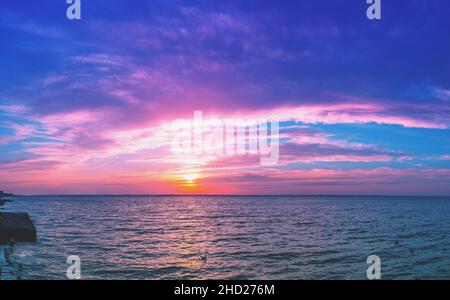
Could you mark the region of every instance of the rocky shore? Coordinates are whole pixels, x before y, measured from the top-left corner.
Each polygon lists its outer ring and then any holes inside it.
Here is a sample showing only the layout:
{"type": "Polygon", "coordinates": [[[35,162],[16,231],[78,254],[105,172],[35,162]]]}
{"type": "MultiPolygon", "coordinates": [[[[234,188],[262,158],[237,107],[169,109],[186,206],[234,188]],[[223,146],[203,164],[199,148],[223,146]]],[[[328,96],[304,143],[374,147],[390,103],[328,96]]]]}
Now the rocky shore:
{"type": "MultiPolygon", "coordinates": [[[[36,229],[27,212],[12,212],[0,211],[0,250],[2,250],[0,254],[0,280],[5,279],[22,279],[21,274],[22,266],[20,262],[15,262],[14,255],[15,244],[19,242],[36,242],[37,238],[37,234],[36,229]]],[[[3,198],[6,196],[11,197],[15,195],[6,193],[0,190],[0,209],[5,209],[3,208],[7,203],[14,202],[11,200],[3,198]]]]}
{"type": "Polygon", "coordinates": [[[4,191],[0,191],[0,198],[5,197],[10,197],[15,196],[14,194],[10,193],[5,193],[4,191]]]}
{"type": "Polygon", "coordinates": [[[13,202],[11,201],[12,200],[4,199],[4,197],[11,197],[15,195],[10,193],[5,193],[4,191],[0,191],[0,207],[4,206],[7,202],[13,202]]]}
{"type": "Polygon", "coordinates": [[[19,242],[36,242],[37,234],[36,229],[28,214],[29,213],[4,212],[0,212],[0,244],[8,244],[12,240],[19,242]]]}
{"type": "MultiPolygon", "coordinates": [[[[12,240],[19,242],[36,242],[36,235],[37,237],[36,229],[28,213],[24,212],[6,212],[0,211],[0,244],[8,244],[12,240]]],[[[11,196],[12,194],[5,193],[2,191],[0,191],[0,207],[4,207],[6,203],[13,201],[3,198],[8,195],[11,196]]]]}
{"type": "Polygon", "coordinates": [[[4,199],[0,198],[0,207],[4,206],[7,202],[14,202],[12,200],[4,199]]]}

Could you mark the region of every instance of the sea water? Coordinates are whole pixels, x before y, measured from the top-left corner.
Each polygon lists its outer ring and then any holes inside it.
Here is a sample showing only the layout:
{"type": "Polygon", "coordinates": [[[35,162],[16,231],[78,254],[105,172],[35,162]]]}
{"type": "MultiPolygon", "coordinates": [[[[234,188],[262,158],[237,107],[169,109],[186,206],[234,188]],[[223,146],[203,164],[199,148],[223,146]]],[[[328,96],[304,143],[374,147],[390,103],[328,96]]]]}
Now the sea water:
{"type": "Polygon", "coordinates": [[[6,204],[6,210],[28,212],[37,227],[38,239],[37,244],[18,244],[15,249],[23,264],[23,279],[65,279],[68,266],[67,256],[79,256],[81,263],[81,275],[83,279],[367,279],[367,256],[376,255],[381,259],[381,279],[450,279],[450,198],[416,197],[326,197],[286,196],[35,196],[13,198],[15,202],[6,204]]]}

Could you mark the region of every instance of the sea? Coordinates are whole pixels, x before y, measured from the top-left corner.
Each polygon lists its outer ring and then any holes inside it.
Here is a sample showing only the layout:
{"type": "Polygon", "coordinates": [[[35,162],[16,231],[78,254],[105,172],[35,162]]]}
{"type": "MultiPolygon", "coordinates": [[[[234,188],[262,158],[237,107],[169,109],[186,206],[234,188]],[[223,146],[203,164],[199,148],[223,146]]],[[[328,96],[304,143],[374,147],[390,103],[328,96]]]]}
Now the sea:
{"type": "MultiPolygon", "coordinates": [[[[37,243],[18,243],[14,249],[15,257],[22,265],[21,278],[26,279],[67,279],[67,269],[74,265],[68,258],[75,255],[79,258],[81,279],[157,280],[162,279],[289,280],[332,279],[365,280],[374,261],[367,258],[376,255],[381,278],[398,280],[417,279],[450,279],[450,197],[288,196],[26,196],[16,196],[13,203],[7,203],[2,211],[28,212],[36,227],[38,235],[37,243]]],[[[9,269],[3,258],[2,249],[0,263],[4,278],[12,278],[7,274],[9,269]]]]}

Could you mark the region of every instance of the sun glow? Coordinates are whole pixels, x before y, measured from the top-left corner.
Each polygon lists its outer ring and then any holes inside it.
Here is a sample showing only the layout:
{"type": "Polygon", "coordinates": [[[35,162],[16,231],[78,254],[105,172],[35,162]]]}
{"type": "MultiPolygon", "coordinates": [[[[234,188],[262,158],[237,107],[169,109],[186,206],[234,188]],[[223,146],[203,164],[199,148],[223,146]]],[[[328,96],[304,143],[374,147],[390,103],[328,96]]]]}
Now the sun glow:
{"type": "Polygon", "coordinates": [[[189,184],[195,184],[195,182],[199,177],[200,176],[196,173],[188,173],[184,175],[183,174],[183,179],[189,184]]]}

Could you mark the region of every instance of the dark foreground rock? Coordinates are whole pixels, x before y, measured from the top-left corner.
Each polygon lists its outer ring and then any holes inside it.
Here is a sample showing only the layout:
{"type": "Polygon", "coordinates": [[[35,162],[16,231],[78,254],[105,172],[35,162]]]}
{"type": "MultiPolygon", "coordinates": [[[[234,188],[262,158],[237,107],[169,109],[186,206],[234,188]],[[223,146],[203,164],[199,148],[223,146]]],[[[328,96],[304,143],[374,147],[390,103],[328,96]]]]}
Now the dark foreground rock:
{"type": "Polygon", "coordinates": [[[5,193],[4,191],[0,191],[0,196],[14,196],[14,194],[10,193],[5,193]]]}
{"type": "Polygon", "coordinates": [[[37,234],[36,229],[29,216],[28,213],[20,213],[4,212],[0,212],[0,244],[7,244],[13,237],[16,242],[36,242],[37,234]]]}

